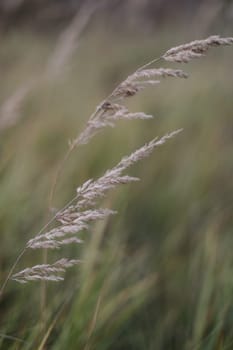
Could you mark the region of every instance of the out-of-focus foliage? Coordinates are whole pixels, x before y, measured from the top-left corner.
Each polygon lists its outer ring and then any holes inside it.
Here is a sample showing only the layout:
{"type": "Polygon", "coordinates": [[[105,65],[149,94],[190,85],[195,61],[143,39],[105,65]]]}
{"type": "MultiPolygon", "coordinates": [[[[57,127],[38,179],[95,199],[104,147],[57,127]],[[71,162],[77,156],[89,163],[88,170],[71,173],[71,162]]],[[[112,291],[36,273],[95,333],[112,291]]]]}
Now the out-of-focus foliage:
{"type": "MultiPolygon", "coordinates": [[[[125,349],[226,350],[233,348],[233,262],[232,175],[233,171],[232,152],[233,148],[232,47],[210,52],[207,57],[183,67],[191,75],[187,81],[170,80],[142,93],[129,102],[131,108],[155,115],[155,120],[122,122],[114,129],[105,130],[88,144],[76,150],[64,168],[56,190],[53,206],[58,209],[72,197],[76,187],[89,178],[97,177],[117,162],[124,155],[156,136],[184,126],[184,133],[154,152],[152,157],[132,169],[132,174],[141,177],[142,181],[111,193],[104,201],[103,206],[118,210],[118,215],[93,227],[93,231],[83,234],[84,245],[50,254],[48,258],[50,262],[61,256],[84,258],[83,264],[69,272],[64,283],[47,285],[46,300],[44,300],[44,286],[36,283],[21,286],[11,281],[0,302],[0,349],[125,349]]],[[[138,66],[159,55],[172,46],[203,36],[202,31],[217,30],[221,34],[226,32],[227,28],[208,27],[204,20],[186,30],[171,26],[146,35],[143,31],[118,35],[96,27],[87,33],[70,63],[59,76],[38,86],[23,103],[21,117],[15,125],[1,132],[0,141],[0,281],[4,279],[16,257],[25,244],[49,219],[48,196],[56,169],[66,150],[68,141],[79,133],[96,105],[124,78],[138,66]]],[[[13,30],[2,38],[0,53],[1,88],[0,97],[1,104],[17,89],[43,70],[54,45],[54,37],[13,30]]],[[[29,252],[20,263],[17,269],[43,262],[42,253],[29,252]]]]}

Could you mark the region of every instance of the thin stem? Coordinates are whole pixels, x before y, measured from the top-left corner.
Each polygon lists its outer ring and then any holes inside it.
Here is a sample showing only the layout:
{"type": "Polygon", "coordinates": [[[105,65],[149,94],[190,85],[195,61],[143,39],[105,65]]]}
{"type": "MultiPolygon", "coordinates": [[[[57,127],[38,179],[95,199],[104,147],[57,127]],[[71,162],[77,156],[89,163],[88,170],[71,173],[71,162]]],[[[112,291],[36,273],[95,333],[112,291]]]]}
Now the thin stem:
{"type": "Polygon", "coordinates": [[[138,72],[157,62],[161,60],[162,58],[162,56],[158,58],[156,58],[140,67],[135,71],[138,72]]]}
{"type": "Polygon", "coordinates": [[[27,249],[27,247],[25,247],[21,252],[16,259],[9,272],[0,290],[0,299],[2,295],[4,290],[5,290],[5,288],[14,271],[16,266],[24,254],[27,249]]]}
{"type": "Polygon", "coordinates": [[[54,318],[50,325],[44,325],[44,330],[45,328],[46,332],[41,341],[41,342],[38,347],[38,350],[40,350],[44,349],[45,344],[49,337],[55,325],[65,308],[72,299],[72,298],[77,290],[77,288],[72,288],[72,290],[70,294],[67,298],[65,302],[62,304],[54,318]]]}
{"type": "Polygon", "coordinates": [[[60,163],[59,164],[55,174],[54,178],[49,195],[49,203],[48,208],[50,209],[52,207],[52,203],[53,201],[54,195],[58,181],[58,179],[61,174],[64,167],[65,162],[69,159],[70,155],[73,150],[73,148],[75,147],[71,146],[66,153],[64,157],[60,163]]]}
{"type": "Polygon", "coordinates": [[[27,342],[22,339],[18,337],[13,336],[1,333],[0,334],[0,338],[6,339],[10,340],[15,341],[26,344],[27,342]]]}
{"type": "Polygon", "coordinates": [[[96,326],[98,314],[99,313],[100,305],[102,298],[102,294],[101,292],[97,300],[96,307],[94,311],[94,314],[92,319],[91,322],[89,332],[88,330],[87,342],[85,346],[84,350],[88,350],[90,349],[90,345],[89,342],[96,326]]]}

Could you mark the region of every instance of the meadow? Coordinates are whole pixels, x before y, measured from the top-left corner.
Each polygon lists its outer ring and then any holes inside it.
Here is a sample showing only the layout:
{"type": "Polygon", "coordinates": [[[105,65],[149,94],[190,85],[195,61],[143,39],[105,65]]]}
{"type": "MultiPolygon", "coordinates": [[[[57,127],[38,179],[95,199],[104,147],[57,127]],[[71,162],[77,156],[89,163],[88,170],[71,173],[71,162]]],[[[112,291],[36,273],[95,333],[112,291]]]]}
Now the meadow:
{"type": "MultiPolygon", "coordinates": [[[[191,31],[175,31],[168,28],[152,34],[107,33],[102,29],[88,31],[70,60],[56,75],[40,82],[30,92],[19,107],[20,118],[0,130],[0,227],[1,235],[0,258],[0,281],[4,280],[16,258],[27,242],[46,223],[53,212],[62,207],[71,199],[76,188],[88,179],[97,178],[114,165],[123,157],[157,136],[161,136],[175,129],[184,128],[183,132],[153,152],[151,156],[129,170],[130,175],[139,177],[141,181],[114,189],[103,200],[102,206],[117,210],[118,214],[92,225],[91,229],[80,234],[85,243],[46,254],[42,251],[28,251],[21,260],[16,270],[41,263],[43,259],[54,261],[60,256],[82,259],[83,263],[67,271],[64,281],[57,283],[31,282],[23,285],[10,280],[0,302],[0,349],[112,349],[233,350],[233,237],[232,196],[233,150],[232,47],[214,48],[207,56],[186,64],[162,63],[162,66],[182,69],[190,75],[188,79],[166,79],[128,100],[127,105],[133,111],[142,111],[155,117],[149,120],[119,121],[115,128],[106,128],[88,143],[75,150],[65,164],[59,178],[51,206],[49,195],[57,168],[68,148],[68,141],[74,139],[83,129],[87,120],[97,105],[120,82],[139,66],[160,55],[172,46],[198,39],[191,31]]],[[[26,87],[43,73],[54,46],[55,36],[22,31],[10,31],[2,40],[0,55],[1,85],[0,99],[1,105],[19,87],[26,87]]]]}

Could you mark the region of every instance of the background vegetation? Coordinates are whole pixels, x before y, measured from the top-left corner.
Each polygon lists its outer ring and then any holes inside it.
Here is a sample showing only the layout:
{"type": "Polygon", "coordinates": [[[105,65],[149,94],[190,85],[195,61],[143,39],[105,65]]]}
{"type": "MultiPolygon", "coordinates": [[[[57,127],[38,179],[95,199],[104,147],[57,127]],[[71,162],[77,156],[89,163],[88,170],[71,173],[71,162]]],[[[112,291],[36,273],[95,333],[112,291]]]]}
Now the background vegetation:
{"type": "MultiPolygon", "coordinates": [[[[205,58],[181,67],[191,75],[188,80],[168,80],[130,100],[130,108],[155,115],[154,120],[127,122],[123,121],[114,129],[106,130],[94,138],[89,144],[78,149],[66,163],[57,187],[53,207],[60,208],[72,197],[76,187],[89,178],[96,177],[115,164],[119,159],[155,136],[184,126],[183,133],[153,153],[152,157],[132,168],[132,174],[140,177],[143,181],[112,192],[105,200],[105,205],[117,210],[119,214],[107,222],[97,223],[90,232],[83,234],[85,245],[66,250],[63,255],[83,258],[85,263],[69,272],[63,283],[47,285],[44,299],[45,286],[38,283],[19,285],[15,282],[10,282],[0,302],[0,349],[189,349],[233,349],[233,263],[232,248],[233,172],[232,67],[233,52],[231,47],[213,51],[205,58]]],[[[19,106],[19,117],[12,125],[0,130],[0,224],[1,235],[0,258],[0,278],[2,282],[24,244],[48,221],[52,208],[48,209],[48,196],[56,169],[67,148],[67,142],[79,133],[96,105],[124,78],[138,66],[159,55],[172,46],[212,34],[233,35],[231,20],[223,24],[222,12],[217,11],[207,20],[204,11],[189,20],[188,26],[186,17],[178,23],[164,22],[151,27],[145,17],[129,26],[127,21],[119,28],[119,20],[111,26],[111,18],[105,19],[97,12],[69,61],[59,69],[59,74],[36,85],[19,106]]],[[[21,27],[9,27],[1,38],[0,61],[1,81],[0,100],[2,105],[12,93],[43,73],[56,41],[59,28],[46,32],[35,30],[25,23],[21,27]]],[[[17,269],[42,262],[42,253],[31,252],[23,258],[17,269]]],[[[49,254],[49,261],[55,257],[49,254]]],[[[61,256],[60,252],[53,255],[61,256]]]]}

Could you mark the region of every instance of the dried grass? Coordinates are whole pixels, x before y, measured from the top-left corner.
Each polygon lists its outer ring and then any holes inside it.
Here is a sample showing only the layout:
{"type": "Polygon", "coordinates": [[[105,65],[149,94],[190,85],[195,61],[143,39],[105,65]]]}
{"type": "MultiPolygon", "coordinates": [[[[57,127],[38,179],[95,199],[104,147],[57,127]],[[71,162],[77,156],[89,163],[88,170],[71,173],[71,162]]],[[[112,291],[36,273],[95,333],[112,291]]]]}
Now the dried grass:
{"type": "Polygon", "coordinates": [[[199,58],[205,55],[209,49],[213,47],[224,46],[232,45],[233,43],[233,38],[231,37],[222,38],[218,35],[213,35],[215,36],[211,36],[206,39],[202,40],[196,40],[189,43],[172,48],[169,50],[162,56],[166,61],[182,63],[186,63],[195,58],[199,58]]]}
{"type": "MultiPolygon", "coordinates": [[[[2,292],[9,278],[17,281],[23,283],[36,280],[41,280],[58,281],[63,280],[63,275],[66,269],[79,263],[79,260],[74,260],[62,259],[52,264],[47,264],[37,265],[23,270],[13,275],[13,272],[19,260],[27,249],[57,249],[68,244],[79,244],[83,242],[77,235],[80,231],[89,229],[91,222],[104,219],[117,212],[108,209],[96,208],[99,201],[106,195],[108,191],[114,188],[118,185],[127,184],[139,180],[138,178],[123,174],[123,172],[135,163],[149,156],[155,148],[162,145],[169,139],[177,135],[182,130],[179,130],[169,133],[161,138],[156,138],[121,160],[113,169],[107,170],[103,176],[96,180],[91,179],[85,182],[82,186],[78,187],[76,196],[61,210],[57,214],[33,239],[29,240],[26,246],[14,264],[2,288],[2,292]],[[59,222],[59,225],[51,230],[44,232],[55,219],[59,222]]],[[[211,36],[204,40],[197,40],[190,43],[178,46],[171,49],[158,59],[153,60],[141,67],[116,87],[110,95],[103,101],[99,104],[87,123],[86,127],[82,133],[74,140],[70,144],[69,152],[79,145],[88,143],[91,138],[106,127],[111,126],[115,126],[116,121],[123,119],[148,119],[153,117],[142,112],[132,113],[123,105],[125,99],[135,95],[148,86],[153,85],[157,85],[160,81],[155,78],[160,77],[168,77],[187,78],[187,74],[181,70],[175,69],[161,68],[157,69],[148,67],[162,59],[173,62],[188,62],[192,59],[201,57],[212,47],[233,44],[233,38],[222,38],[219,36],[211,36]]]]}

